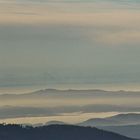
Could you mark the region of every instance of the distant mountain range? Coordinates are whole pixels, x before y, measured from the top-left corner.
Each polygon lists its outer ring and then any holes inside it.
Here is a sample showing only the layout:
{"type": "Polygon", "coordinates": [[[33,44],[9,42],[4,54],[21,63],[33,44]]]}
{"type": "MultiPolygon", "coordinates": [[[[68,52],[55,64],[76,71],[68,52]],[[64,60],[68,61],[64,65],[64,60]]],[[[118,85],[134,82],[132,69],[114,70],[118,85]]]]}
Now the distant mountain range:
{"type": "Polygon", "coordinates": [[[123,126],[110,126],[98,127],[98,128],[109,131],[117,133],[123,135],[133,138],[135,138],[140,139],[140,125],[125,125],[123,126]]]}
{"type": "Polygon", "coordinates": [[[90,126],[94,127],[96,126],[98,128],[109,131],[121,134],[122,135],[124,135],[132,138],[136,138],[140,139],[140,114],[133,113],[130,113],[126,114],[121,114],[110,117],[104,118],[90,119],[81,123],[80,123],[76,125],[85,126],[90,126]]]}
{"type": "Polygon", "coordinates": [[[115,133],[105,131],[95,128],[88,127],[84,127],[68,125],[51,125],[47,126],[37,127],[34,128],[29,126],[25,127],[24,125],[24,127],[17,125],[0,125],[0,139],[3,140],[135,140],[115,133]]]}
{"type": "Polygon", "coordinates": [[[65,93],[70,94],[74,93],[74,94],[78,93],[79,94],[83,94],[83,93],[95,95],[97,96],[102,95],[110,95],[121,96],[119,95],[123,96],[121,95],[134,96],[139,96],[140,98],[140,91],[127,91],[123,90],[113,91],[108,91],[97,89],[92,89],[82,90],[70,89],[66,90],[52,89],[44,89],[42,90],[38,90],[33,92],[20,94],[2,94],[0,95],[1,97],[14,96],[22,96],[41,95],[55,94],[58,93],[56,94],[62,93],[60,94],[64,93],[63,94],[65,93]]]}
{"type": "MultiPolygon", "coordinates": [[[[76,124],[75,125],[81,126],[92,127],[96,127],[100,129],[106,130],[112,132],[113,132],[123,135],[133,138],[135,138],[140,139],[140,114],[133,113],[130,113],[126,114],[121,114],[110,117],[104,118],[96,118],[90,119],[86,121],[76,124]]],[[[60,124],[64,124],[64,122],[55,121],[51,121],[47,123],[44,125],[60,124]]]]}
{"type": "MultiPolygon", "coordinates": [[[[124,90],[116,91],[107,91],[95,89],[91,90],[67,90],[47,89],[43,89],[45,90],[41,90],[30,93],[22,94],[6,94],[0,95],[0,119],[18,118],[21,117],[38,117],[57,116],[65,114],[68,114],[80,112],[85,114],[88,113],[100,113],[104,112],[105,113],[118,112],[122,113],[129,112],[140,112],[140,92],[122,91],[124,90]],[[133,100],[130,102],[128,101],[133,100]]],[[[112,125],[118,123],[111,119],[106,119],[105,123],[112,125]]],[[[94,122],[100,122],[96,125],[99,125],[99,123],[104,124],[104,121],[104,120],[99,119],[95,120],[94,118],[94,122]]],[[[95,125],[97,124],[92,124],[95,125]]]]}
{"type": "Polygon", "coordinates": [[[85,126],[95,126],[93,127],[98,126],[112,126],[131,125],[140,124],[140,114],[133,113],[129,113],[127,114],[119,114],[111,117],[101,118],[96,118],[90,119],[86,121],[82,122],[76,125],[85,126]]]}
{"type": "MultiPolygon", "coordinates": [[[[35,92],[24,94],[6,94],[0,95],[0,104],[1,102],[0,111],[0,119],[19,118],[26,117],[42,117],[55,116],[62,115],[66,113],[69,114],[78,112],[85,113],[91,113],[114,112],[140,112],[139,102],[140,96],[140,92],[122,91],[115,91],[93,90],[66,90],[48,89],[40,90],[35,92]],[[95,100],[106,101],[105,103],[93,104],[95,100]],[[123,104],[124,101],[130,101],[132,97],[133,99],[131,103],[127,102],[123,104]],[[51,107],[58,101],[58,105],[51,107]],[[75,103],[71,104],[72,101],[75,101],[75,103]],[[82,102],[79,104],[80,100],[82,102]],[[122,103],[122,105],[118,104],[122,103]],[[77,103],[78,100],[78,105],[77,103]]],[[[122,135],[140,139],[140,114],[134,113],[130,113],[126,114],[121,114],[110,117],[102,118],[92,118],[83,122],[74,125],[80,126],[80,128],[84,126],[89,127],[97,127],[97,128],[118,133],[122,135]]],[[[57,124],[62,125],[66,124],[59,121],[57,121],[46,122],[45,126],[41,123],[35,124],[34,127],[44,127],[52,125],[57,124]]],[[[4,140],[10,140],[8,139],[1,139],[4,140]]]]}
{"type": "MultiPolygon", "coordinates": [[[[98,127],[106,127],[106,126],[110,127],[121,126],[119,127],[124,126],[131,126],[140,125],[140,114],[134,113],[130,113],[126,114],[120,114],[109,117],[103,118],[96,118],[90,119],[86,121],[79,123],[78,123],[74,125],[83,126],[98,127]]],[[[67,124],[61,121],[54,121],[56,120],[48,122],[44,125],[60,124],[67,124]]]]}
{"type": "MultiPolygon", "coordinates": [[[[102,98],[113,99],[117,97],[117,99],[122,98],[128,98],[139,99],[140,97],[140,91],[126,91],[122,90],[114,91],[108,91],[97,89],[81,90],[70,89],[68,90],[49,89],[45,89],[43,90],[39,90],[32,92],[20,94],[10,94],[6,93],[2,94],[1,92],[0,96],[0,100],[7,99],[19,99],[30,98],[28,99],[37,98],[51,98],[58,98],[56,97],[62,98],[60,97],[67,98],[80,98],[78,97],[85,98],[102,98]]],[[[139,107],[138,105],[137,107],[139,107]]]]}

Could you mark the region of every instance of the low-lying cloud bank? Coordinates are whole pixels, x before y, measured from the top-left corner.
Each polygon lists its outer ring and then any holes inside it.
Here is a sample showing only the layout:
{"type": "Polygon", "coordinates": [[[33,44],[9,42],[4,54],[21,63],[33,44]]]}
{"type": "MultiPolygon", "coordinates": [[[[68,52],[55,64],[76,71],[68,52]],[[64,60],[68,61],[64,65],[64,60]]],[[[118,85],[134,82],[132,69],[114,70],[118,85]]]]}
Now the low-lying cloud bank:
{"type": "Polygon", "coordinates": [[[86,105],[84,106],[65,106],[59,107],[33,107],[15,106],[4,106],[0,108],[0,119],[16,118],[27,117],[42,117],[55,116],[59,116],[63,115],[76,113],[78,114],[91,113],[116,112],[124,113],[127,112],[140,112],[140,107],[132,107],[124,106],[106,105],[86,105]]]}

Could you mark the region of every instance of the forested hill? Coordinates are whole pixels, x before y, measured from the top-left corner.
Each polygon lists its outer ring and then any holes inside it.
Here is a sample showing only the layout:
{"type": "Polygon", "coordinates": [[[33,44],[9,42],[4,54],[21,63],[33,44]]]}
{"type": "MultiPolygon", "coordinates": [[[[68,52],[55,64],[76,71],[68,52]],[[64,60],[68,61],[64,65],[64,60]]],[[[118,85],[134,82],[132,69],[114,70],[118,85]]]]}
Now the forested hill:
{"type": "Polygon", "coordinates": [[[133,140],[135,139],[128,138],[114,133],[101,130],[94,128],[88,127],[84,127],[68,125],[53,125],[38,127],[34,128],[29,126],[25,127],[18,125],[5,125],[1,124],[0,127],[0,140],[133,140]]]}

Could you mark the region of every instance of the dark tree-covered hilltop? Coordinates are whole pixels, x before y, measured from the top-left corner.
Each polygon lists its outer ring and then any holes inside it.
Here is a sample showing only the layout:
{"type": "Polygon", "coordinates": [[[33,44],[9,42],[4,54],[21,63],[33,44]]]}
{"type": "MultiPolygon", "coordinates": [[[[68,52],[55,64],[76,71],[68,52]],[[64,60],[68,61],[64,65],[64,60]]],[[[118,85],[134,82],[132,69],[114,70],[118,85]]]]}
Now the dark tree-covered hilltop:
{"type": "Polygon", "coordinates": [[[128,138],[114,133],[101,130],[94,128],[88,127],[84,127],[68,125],[54,125],[38,127],[34,128],[29,126],[24,127],[19,125],[7,125],[1,124],[0,127],[0,140],[133,140],[135,139],[128,138]]]}

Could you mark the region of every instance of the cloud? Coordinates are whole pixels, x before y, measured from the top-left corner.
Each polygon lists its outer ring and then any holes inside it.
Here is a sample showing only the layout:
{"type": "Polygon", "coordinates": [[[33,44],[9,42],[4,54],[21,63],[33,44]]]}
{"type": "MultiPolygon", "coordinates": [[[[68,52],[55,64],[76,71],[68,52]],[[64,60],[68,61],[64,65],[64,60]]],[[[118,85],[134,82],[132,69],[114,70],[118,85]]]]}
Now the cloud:
{"type": "Polygon", "coordinates": [[[114,105],[110,105],[104,104],[102,105],[94,105],[76,106],[69,106],[51,107],[33,107],[27,106],[29,107],[19,106],[5,106],[0,108],[0,119],[16,118],[29,117],[40,117],[57,116],[62,116],[66,114],[74,114],[79,113],[77,114],[94,113],[112,112],[140,112],[140,108],[138,107],[120,106],[114,105]]]}
{"type": "Polygon", "coordinates": [[[64,3],[60,4],[50,3],[51,4],[41,5],[30,5],[26,6],[24,5],[12,4],[8,6],[4,4],[1,4],[0,9],[0,25],[12,25],[17,26],[21,25],[42,26],[62,26],[66,27],[66,26],[70,27],[84,28],[88,30],[84,30],[85,38],[90,41],[88,42],[93,42],[94,45],[98,44],[113,45],[136,44],[140,43],[139,40],[140,34],[140,30],[139,26],[140,22],[140,13],[138,9],[133,10],[128,8],[124,9],[116,8],[113,9],[111,5],[105,5],[93,3],[85,3],[87,4],[79,3],[81,4],[71,3],[70,4],[64,3]]]}
{"type": "Polygon", "coordinates": [[[110,0],[0,0],[0,2],[22,2],[26,3],[31,2],[36,3],[36,2],[40,3],[53,2],[79,2],[77,3],[84,2],[97,2],[95,3],[100,2],[98,3],[103,2],[101,3],[105,2],[112,3],[110,2],[115,3],[117,4],[118,3],[124,4],[127,4],[132,3],[130,4],[134,3],[132,4],[137,4],[140,2],[137,0],[120,0],[122,1],[118,0],[120,1],[110,0]]]}
{"type": "MultiPolygon", "coordinates": [[[[1,4],[0,7],[0,16],[1,18],[0,23],[15,24],[60,24],[77,25],[94,26],[92,25],[98,26],[102,26],[121,25],[125,26],[129,25],[134,26],[140,22],[138,9],[132,10],[128,8],[126,8],[116,7],[111,4],[107,4],[94,2],[78,3],[66,3],[66,2],[58,4],[59,3],[55,3],[41,4],[43,5],[37,4],[26,5],[22,4],[14,3],[14,0],[12,0],[13,4],[1,4]],[[22,13],[24,15],[18,15],[18,13],[22,13]]],[[[39,1],[43,3],[47,1],[39,1]]],[[[25,3],[27,2],[26,0],[25,3]]]]}
{"type": "Polygon", "coordinates": [[[33,83],[34,85],[35,81],[39,81],[40,77],[44,78],[43,84],[49,83],[50,79],[46,79],[41,75],[47,71],[51,72],[55,77],[54,82],[59,83],[66,83],[67,80],[72,83],[77,80],[77,84],[80,81],[87,83],[88,82],[97,84],[98,83],[105,83],[122,82],[120,83],[127,82],[139,81],[137,76],[139,73],[139,49],[135,49],[134,44],[138,48],[140,44],[139,40],[140,34],[140,14],[139,5],[130,7],[126,4],[118,5],[113,4],[108,1],[107,3],[94,1],[80,3],[76,2],[71,3],[63,2],[59,3],[51,2],[43,4],[35,4],[20,3],[13,0],[0,4],[0,46],[1,50],[0,57],[0,65],[4,72],[0,72],[1,85],[11,85],[11,83],[15,86],[19,85],[23,85],[19,80],[22,81],[26,79],[24,84],[33,83]],[[23,73],[34,73],[29,81],[30,76],[22,76],[23,73]],[[125,46],[128,50],[122,50],[121,54],[117,49],[125,46]],[[133,52],[132,56],[128,45],[133,47],[133,52]],[[16,74],[18,81],[14,80],[16,83],[12,81],[16,74]],[[9,84],[9,75],[13,75],[9,84]],[[30,71],[22,72],[29,68],[31,68],[30,71]],[[111,51],[110,46],[115,49],[111,51]],[[36,74],[41,76],[36,78],[36,74]],[[24,69],[20,71],[18,68],[24,69]],[[119,58],[117,53],[117,52],[119,53],[119,58]],[[17,74],[18,70],[20,74],[17,74]],[[8,81],[8,84],[5,82],[8,81]]]}
{"type": "Polygon", "coordinates": [[[105,31],[98,34],[98,32],[96,36],[93,40],[95,42],[101,44],[112,46],[119,46],[119,45],[121,46],[137,44],[140,44],[140,30],[138,29],[137,31],[131,30],[120,30],[113,32],[109,31],[105,31]]]}

